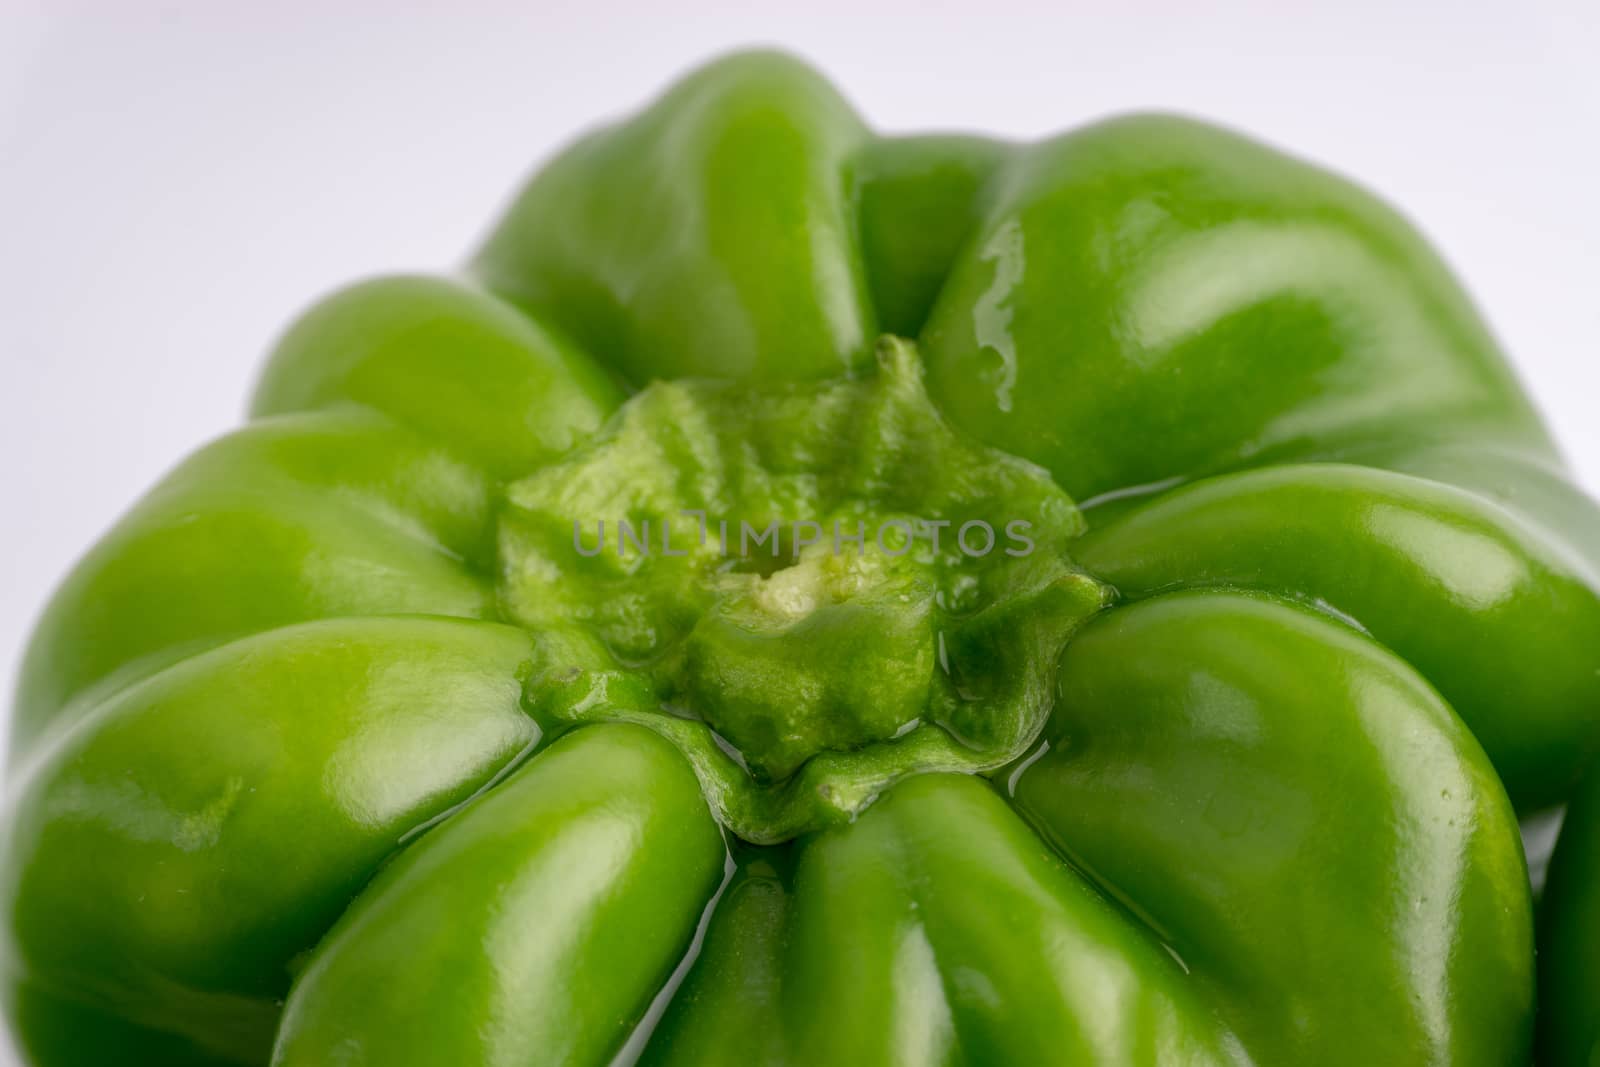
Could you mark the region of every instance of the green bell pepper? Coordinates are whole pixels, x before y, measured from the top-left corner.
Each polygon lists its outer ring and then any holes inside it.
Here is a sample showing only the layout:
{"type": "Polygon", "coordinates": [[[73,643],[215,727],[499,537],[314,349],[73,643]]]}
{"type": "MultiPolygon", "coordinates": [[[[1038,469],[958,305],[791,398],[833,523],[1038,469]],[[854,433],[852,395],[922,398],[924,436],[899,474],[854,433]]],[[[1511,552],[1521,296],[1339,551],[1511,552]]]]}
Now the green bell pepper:
{"type": "Polygon", "coordinates": [[[1541,906],[1538,980],[1542,991],[1539,1029],[1540,1063],[1555,1067],[1590,1067],[1600,1061],[1600,767],[1588,777],[1566,812],[1559,840],[1552,856],[1541,906]]]}
{"type": "MultiPolygon", "coordinates": [[[[694,72],[641,115],[577,141],[539,172],[459,276],[378,278],[331,296],[287,331],[263,370],[249,423],[178,466],[75,568],[37,625],[17,694],[1,883],[5,1006],[24,1052],[37,1064],[1155,1064],[1521,1064],[1535,1042],[1533,901],[1516,818],[1565,803],[1600,747],[1600,511],[1577,490],[1486,328],[1438,258],[1397,215],[1343,179],[1189,119],[1126,117],[1028,146],[953,136],[877,137],[816,73],[783,56],[751,53],[694,72]]],[[[1552,867],[1545,1043],[1576,1065],[1593,1041],[1597,791],[1590,785],[1552,867]]]]}

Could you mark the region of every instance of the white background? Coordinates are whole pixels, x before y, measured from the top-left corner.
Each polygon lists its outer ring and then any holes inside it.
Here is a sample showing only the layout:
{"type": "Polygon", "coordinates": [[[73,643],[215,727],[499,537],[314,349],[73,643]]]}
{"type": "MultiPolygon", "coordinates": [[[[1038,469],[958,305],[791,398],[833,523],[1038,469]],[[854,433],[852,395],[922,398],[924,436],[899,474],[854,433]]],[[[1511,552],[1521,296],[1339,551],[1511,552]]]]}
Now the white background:
{"type": "Polygon", "coordinates": [[[1115,2],[1031,6],[987,0],[958,3],[752,3],[410,4],[159,4],[129,0],[39,5],[0,0],[0,575],[0,683],[8,692],[24,635],[54,582],[101,531],[182,454],[238,421],[253,373],[275,334],[310,299],[347,279],[382,271],[447,267],[460,259],[525,172],[585,125],[635,107],[688,65],[740,43],[781,43],[816,61],[878,126],[893,130],[956,126],[1027,138],[1132,107],[1178,109],[1219,119],[1359,177],[1400,205],[1436,240],[1476,294],[1591,489],[1600,489],[1597,346],[1600,342],[1600,9],[1593,4],[1331,3],[1319,10],[1291,3],[1115,2]]]}

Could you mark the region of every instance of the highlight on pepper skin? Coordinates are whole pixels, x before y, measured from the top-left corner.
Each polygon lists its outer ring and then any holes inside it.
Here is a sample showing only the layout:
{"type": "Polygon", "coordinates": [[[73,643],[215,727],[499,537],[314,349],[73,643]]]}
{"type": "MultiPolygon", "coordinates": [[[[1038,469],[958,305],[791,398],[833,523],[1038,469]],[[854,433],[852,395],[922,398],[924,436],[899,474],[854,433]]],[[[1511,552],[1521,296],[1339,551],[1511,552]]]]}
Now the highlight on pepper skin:
{"type": "Polygon", "coordinates": [[[65,577],[31,638],[14,709],[0,879],[6,1019],[30,1064],[744,1066],[1330,1064],[1593,1067],[1600,1047],[1600,521],[1470,300],[1426,240],[1371,193],[1314,165],[1203,121],[1152,114],[1116,118],[1036,142],[873,133],[834,87],[793,57],[754,51],[706,64],[625,121],[590,132],[540,168],[459,270],[371,279],[331,294],[289,325],[262,368],[247,423],[197,450],[150,491],[65,577]],[[1567,818],[1537,908],[1518,821],[1566,808],[1567,818]]]}

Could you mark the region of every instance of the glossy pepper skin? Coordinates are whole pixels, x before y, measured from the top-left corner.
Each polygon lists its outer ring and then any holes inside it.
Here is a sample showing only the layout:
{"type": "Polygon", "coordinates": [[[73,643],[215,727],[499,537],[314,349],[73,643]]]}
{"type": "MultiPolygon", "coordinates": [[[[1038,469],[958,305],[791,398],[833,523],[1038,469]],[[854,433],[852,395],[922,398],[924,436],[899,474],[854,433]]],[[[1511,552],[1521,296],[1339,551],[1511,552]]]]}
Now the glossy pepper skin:
{"type": "MultiPolygon", "coordinates": [[[[6,1010],[36,1064],[1040,1064],[1525,1064],[1535,1041],[1533,909],[1516,816],[1566,802],[1600,744],[1600,526],[1468,300],[1420,237],[1368,194],[1320,170],[1198,121],[1121,118],[1032,145],[872,134],[819,75],[786,57],[752,53],[692,73],[640,116],[585,137],[536,175],[460,276],[379,278],[333,295],[290,328],[265,367],[248,424],[177,467],[73,571],[38,624],[17,697],[3,863],[6,1010]],[[791,529],[763,558],[690,535],[677,552],[580,551],[596,520],[665,523],[683,516],[908,524],[903,551],[844,551],[791,529]],[[965,552],[955,529],[1028,519],[1033,552],[965,552]]],[[[1543,1044],[1562,1065],[1593,1055],[1593,786],[1575,805],[1551,875],[1544,979],[1543,1044]]]]}

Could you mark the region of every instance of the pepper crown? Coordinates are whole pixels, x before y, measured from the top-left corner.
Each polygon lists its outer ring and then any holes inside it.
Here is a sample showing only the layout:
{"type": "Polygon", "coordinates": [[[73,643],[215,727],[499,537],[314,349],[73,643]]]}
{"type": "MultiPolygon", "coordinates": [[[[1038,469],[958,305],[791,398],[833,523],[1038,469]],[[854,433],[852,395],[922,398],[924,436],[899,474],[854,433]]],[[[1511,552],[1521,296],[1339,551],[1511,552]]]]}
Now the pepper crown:
{"type": "Polygon", "coordinates": [[[531,711],[550,729],[597,721],[641,722],[674,741],[693,764],[713,810],[737,837],[768,844],[851,817],[896,779],[925,771],[989,772],[1023,755],[1041,731],[1052,703],[1055,662],[1074,628],[1108,602],[1109,590],[1071,565],[1065,547],[1084,527],[1074,502],[1039,467],[957,436],[927,398],[914,345],[885,337],[872,378],[757,386],[707,381],[656,382],[631,399],[594,439],[509,488],[500,527],[501,601],[506,614],[535,633],[536,659],[526,686],[531,711]]]}

